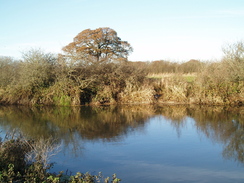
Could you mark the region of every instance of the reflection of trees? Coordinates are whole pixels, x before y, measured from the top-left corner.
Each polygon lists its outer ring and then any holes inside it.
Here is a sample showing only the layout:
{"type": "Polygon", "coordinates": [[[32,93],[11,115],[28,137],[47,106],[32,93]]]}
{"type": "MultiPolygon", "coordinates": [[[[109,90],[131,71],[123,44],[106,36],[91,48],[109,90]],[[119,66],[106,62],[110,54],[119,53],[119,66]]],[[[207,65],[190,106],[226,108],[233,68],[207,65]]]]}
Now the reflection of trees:
{"type": "Polygon", "coordinates": [[[91,106],[75,107],[38,107],[40,108],[14,107],[0,107],[0,113],[1,125],[5,127],[5,129],[18,128],[25,134],[33,138],[39,137],[40,136],[48,138],[49,136],[66,141],[68,143],[76,138],[72,137],[78,133],[83,139],[95,139],[114,140],[127,133],[128,129],[135,129],[144,126],[145,121],[150,115],[154,114],[154,110],[152,106],[125,106],[121,107],[111,106],[89,107],[91,106]]]}
{"type": "Polygon", "coordinates": [[[157,112],[163,115],[166,119],[170,121],[173,127],[175,127],[178,134],[180,134],[181,129],[185,126],[186,122],[186,117],[190,117],[194,119],[196,127],[199,131],[203,133],[209,138],[213,141],[224,144],[223,155],[225,158],[232,159],[236,160],[244,164],[244,107],[239,107],[203,106],[196,106],[163,106],[158,109],[157,112]]]}
{"type": "Polygon", "coordinates": [[[235,108],[233,107],[226,107],[188,106],[176,105],[168,106],[159,106],[161,107],[147,105],[135,106],[126,106],[105,106],[93,107],[89,106],[77,107],[38,107],[34,108],[20,107],[0,107],[0,125],[7,130],[16,127],[25,134],[32,138],[42,137],[47,138],[51,136],[56,139],[60,139],[66,144],[72,144],[75,150],[79,145],[78,139],[82,139],[95,140],[100,139],[104,141],[115,141],[125,136],[132,131],[143,129],[145,123],[150,116],[157,115],[161,115],[170,122],[177,131],[179,135],[181,130],[187,123],[186,122],[187,117],[192,117],[195,121],[195,127],[213,141],[224,144],[223,156],[226,158],[234,159],[240,162],[244,163],[244,107],[235,108]]]}
{"type": "Polygon", "coordinates": [[[232,130],[234,131],[229,135],[228,143],[226,143],[226,146],[223,152],[223,156],[229,159],[233,158],[237,161],[239,161],[242,163],[244,163],[244,126],[241,126],[239,122],[233,120],[232,123],[234,127],[235,125],[236,130],[232,130]]]}
{"type": "Polygon", "coordinates": [[[195,119],[196,125],[199,131],[203,132],[206,136],[210,138],[214,141],[224,144],[223,157],[236,160],[244,164],[244,125],[243,121],[244,115],[244,107],[239,108],[229,107],[209,107],[203,106],[205,107],[198,107],[189,109],[189,115],[195,119]]]}
{"type": "Polygon", "coordinates": [[[65,129],[69,128],[69,130],[78,132],[83,138],[88,139],[95,139],[99,138],[107,141],[114,140],[122,135],[126,135],[127,131],[131,128],[135,129],[139,127],[144,125],[145,120],[153,113],[147,112],[151,110],[149,105],[146,109],[142,107],[141,108],[137,107],[119,107],[111,106],[113,107],[105,106],[101,106],[99,107],[87,107],[75,108],[76,112],[75,111],[76,116],[71,119],[73,120],[67,119],[63,119],[65,118],[59,119],[57,115],[52,119],[53,123],[60,127],[62,127],[65,129]]]}
{"type": "Polygon", "coordinates": [[[150,116],[154,114],[154,108],[151,106],[122,106],[124,107],[106,106],[92,107],[88,106],[78,107],[34,107],[30,108],[22,106],[17,107],[15,106],[10,106],[6,107],[0,107],[0,124],[5,131],[11,131],[16,128],[29,138],[37,139],[41,137],[47,139],[52,138],[57,139],[67,145],[70,145],[75,154],[84,148],[83,147],[81,139],[111,141],[116,141],[134,130],[139,130],[144,127],[144,123],[150,116]]]}
{"type": "Polygon", "coordinates": [[[181,127],[182,129],[185,125],[186,120],[185,120],[187,116],[187,107],[183,105],[171,105],[169,106],[161,106],[158,110],[157,112],[162,115],[165,119],[167,119],[176,130],[179,137],[180,137],[181,133],[181,127]]]}
{"type": "Polygon", "coordinates": [[[0,122],[2,127],[7,131],[11,131],[16,128],[20,130],[23,134],[30,136],[31,138],[35,138],[41,136],[45,138],[47,138],[52,135],[58,130],[57,127],[52,124],[48,119],[48,118],[44,117],[41,109],[24,107],[9,106],[7,107],[0,107],[0,122]]]}

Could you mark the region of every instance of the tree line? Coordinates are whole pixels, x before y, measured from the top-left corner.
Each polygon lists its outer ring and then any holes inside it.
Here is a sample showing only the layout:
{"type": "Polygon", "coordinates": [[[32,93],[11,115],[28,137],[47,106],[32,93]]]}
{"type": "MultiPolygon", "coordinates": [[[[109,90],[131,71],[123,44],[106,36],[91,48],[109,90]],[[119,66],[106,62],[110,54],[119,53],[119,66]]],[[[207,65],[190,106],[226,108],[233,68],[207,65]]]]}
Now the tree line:
{"type": "Polygon", "coordinates": [[[105,27],[92,30],[88,29],[81,32],[75,37],[72,42],[63,48],[61,53],[57,55],[50,53],[46,53],[40,49],[32,49],[22,54],[22,60],[16,60],[10,57],[0,57],[0,104],[7,104],[32,105],[73,105],[96,104],[133,103],[144,103],[165,102],[211,104],[242,103],[243,99],[244,61],[244,45],[242,41],[228,45],[223,48],[224,55],[223,59],[217,62],[204,62],[196,60],[192,60],[182,63],[169,62],[164,60],[149,62],[132,62],[128,61],[128,55],[134,50],[127,41],[123,41],[118,37],[117,32],[110,28],[105,27]],[[152,78],[148,77],[151,74],[162,74],[165,73],[174,73],[171,77],[152,78]],[[192,74],[191,79],[186,79],[184,74],[192,74]]]}

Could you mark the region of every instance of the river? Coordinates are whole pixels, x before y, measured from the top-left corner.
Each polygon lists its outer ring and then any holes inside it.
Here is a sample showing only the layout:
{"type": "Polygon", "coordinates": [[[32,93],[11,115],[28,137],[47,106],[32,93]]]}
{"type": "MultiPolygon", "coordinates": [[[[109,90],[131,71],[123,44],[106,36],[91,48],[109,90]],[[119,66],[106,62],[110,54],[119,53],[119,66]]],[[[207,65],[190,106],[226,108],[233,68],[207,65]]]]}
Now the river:
{"type": "Polygon", "coordinates": [[[58,172],[62,170],[69,174],[73,174],[79,171],[85,173],[98,174],[98,172],[102,172],[104,176],[110,176],[114,173],[126,183],[146,183],[150,182],[157,183],[190,183],[194,182],[203,183],[234,183],[244,182],[244,107],[202,106],[164,105],[160,106],[150,105],[125,105],[121,106],[101,106],[93,107],[89,106],[75,107],[35,107],[13,106],[0,106],[0,134],[2,138],[7,133],[17,129],[26,137],[35,139],[40,138],[51,138],[56,140],[60,146],[55,155],[50,157],[50,162],[55,162],[54,167],[49,171],[58,172]]]}

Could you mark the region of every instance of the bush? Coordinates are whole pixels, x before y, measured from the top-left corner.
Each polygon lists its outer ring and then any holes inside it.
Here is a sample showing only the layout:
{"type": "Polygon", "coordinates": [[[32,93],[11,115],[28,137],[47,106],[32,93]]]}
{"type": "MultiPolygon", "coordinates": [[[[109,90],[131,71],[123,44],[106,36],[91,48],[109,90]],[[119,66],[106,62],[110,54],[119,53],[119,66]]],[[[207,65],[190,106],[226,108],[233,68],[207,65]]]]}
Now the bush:
{"type": "Polygon", "coordinates": [[[223,68],[225,68],[225,74],[230,81],[236,82],[240,81],[244,81],[244,44],[242,41],[238,41],[238,42],[231,44],[227,44],[224,48],[223,46],[224,57],[222,61],[223,68]]]}
{"type": "Polygon", "coordinates": [[[1,88],[5,88],[7,86],[16,78],[16,74],[18,69],[19,63],[10,57],[1,57],[0,55],[0,86],[1,88]]]}
{"type": "MultiPolygon", "coordinates": [[[[108,177],[104,178],[100,172],[98,175],[92,175],[88,173],[83,174],[78,172],[76,175],[65,175],[61,171],[58,175],[54,173],[49,172],[53,165],[53,163],[49,163],[49,158],[57,153],[59,145],[54,141],[50,139],[29,140],[27,141],[24,137],[20,135],[16,137],[14,133],[11,135],[11,139],[6,138],[5,140],[0,142],[0,182],[38,183],[76,183],[82,182],[83,183],[89,183],[102,182],[108,183],[110,178],[108,177]]],[[[116,177],[116,174],[113,174],[111,182],[116,183],[122,181],[116,177]]]]}
{"type": "Polygon", "coordinates": [[[1,169],[7,169],[9,168],[9,164],[11,164],[13,165],[16,172],[14,173],[19,172],[24,173],[22,168],[26,166],[26,164],[25,157],[28,152],[30,152],[31,148],[30,147],[26,142],[19,139],[13,139],[5,142],[1,142],[0,151],[0,165],[1,169]]]}

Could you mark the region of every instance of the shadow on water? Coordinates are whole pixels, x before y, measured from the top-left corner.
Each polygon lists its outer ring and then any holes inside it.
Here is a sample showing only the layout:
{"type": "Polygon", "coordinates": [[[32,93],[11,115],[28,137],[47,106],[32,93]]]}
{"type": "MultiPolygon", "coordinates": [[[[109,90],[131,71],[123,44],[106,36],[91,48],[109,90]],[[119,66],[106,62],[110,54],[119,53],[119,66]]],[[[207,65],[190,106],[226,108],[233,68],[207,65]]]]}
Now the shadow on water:
{"type": "Polygon", "coordinates": [[[30,108],[22,106],[0,106],[0,128],[5,132],[17,129],[29,138],[35,139],[41,137],[47,138],[52,137],[67,145],[72,144],[74,149],[79,145],[76,139],[93,141],[98,140],[108,142],[115,141],[119,141],[131,133],[135,131],[143,130],[151,117],[160,115],[167,119],[180,136],[181,130],[185,125],[187,118],[191,118],[195,121],[195,125],[198,131],[203,134],[214,142],[220,143],[224,145],[223,153],[223,157],[229,159],[234,159],[240,163],[244,163],[244,107],[202,106],[156,106],[150,105],[124,106],[101,106],[93,107],[89,106],[75,107],[32,107],[30,108]]]}

